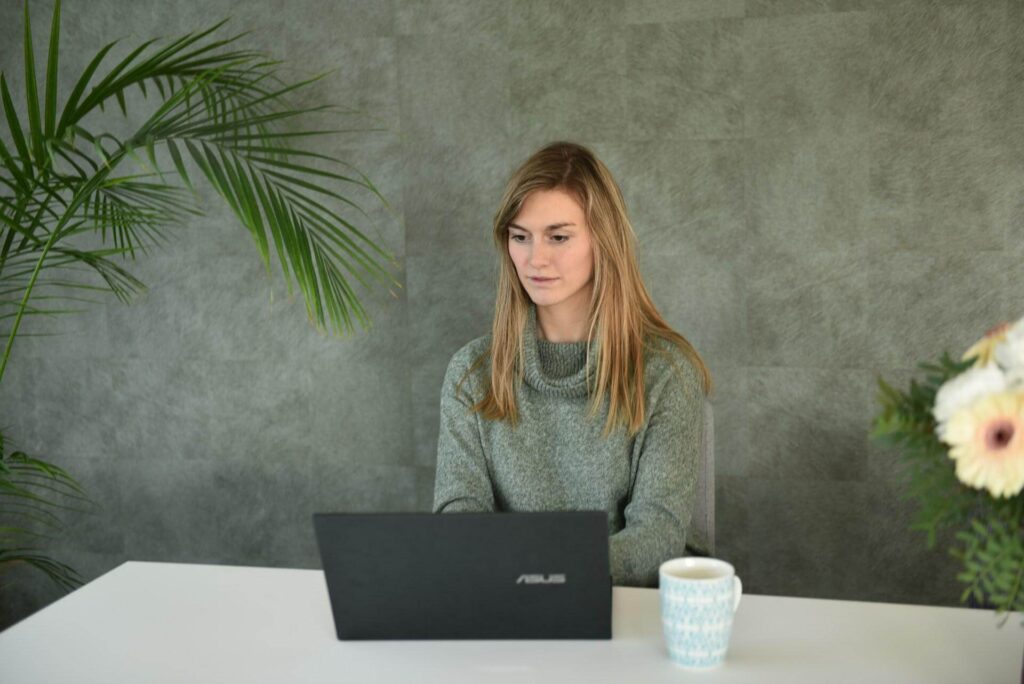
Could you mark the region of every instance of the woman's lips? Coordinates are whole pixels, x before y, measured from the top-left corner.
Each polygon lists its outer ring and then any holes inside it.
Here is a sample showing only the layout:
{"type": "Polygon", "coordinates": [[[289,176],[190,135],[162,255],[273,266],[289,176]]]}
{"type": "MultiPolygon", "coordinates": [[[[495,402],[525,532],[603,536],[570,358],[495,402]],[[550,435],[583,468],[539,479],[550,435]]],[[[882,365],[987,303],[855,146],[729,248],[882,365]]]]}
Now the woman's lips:
{"type": "Polygon", "coordinates": [[[528,279],[534,284],[540,285],[549,284],[555,282],[556,278],[542,278],[544,279],[531,277],[528,279]]]}

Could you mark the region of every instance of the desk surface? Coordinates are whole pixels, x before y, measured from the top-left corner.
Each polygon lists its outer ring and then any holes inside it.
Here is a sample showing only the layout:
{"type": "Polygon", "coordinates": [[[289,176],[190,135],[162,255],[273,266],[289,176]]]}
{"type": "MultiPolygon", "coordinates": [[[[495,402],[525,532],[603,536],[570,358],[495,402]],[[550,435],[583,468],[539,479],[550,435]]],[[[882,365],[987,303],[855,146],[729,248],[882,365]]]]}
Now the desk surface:
{"type": "Polygon", "coordinates": [[[891,604],[745,595],[737,613],[727,662],[713,671],[692,673],[669,662],[661,633],[657,589],[613,588],[613,639],[609,641],[380,641],[340,642],[336,638],[322,571],[163,563],[127,562],[0,634],[0,680],[7,684],[46,682],[101,683],[190,682],[298,684],[308,682],[435,682],[440,683],[565,682],[897,682],[1016,683],[1020,678],[1024,639],[1021,613],[1014,613],[1002,627],[992,611],[891,604]]]}

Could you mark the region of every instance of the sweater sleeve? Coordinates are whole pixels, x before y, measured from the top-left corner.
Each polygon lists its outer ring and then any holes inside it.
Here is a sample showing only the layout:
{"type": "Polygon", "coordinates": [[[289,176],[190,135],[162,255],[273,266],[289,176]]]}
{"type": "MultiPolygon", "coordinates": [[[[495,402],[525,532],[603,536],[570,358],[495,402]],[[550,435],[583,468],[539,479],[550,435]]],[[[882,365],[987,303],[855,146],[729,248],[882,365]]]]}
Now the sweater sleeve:
{"type": "Polygon", "coordinates": [[[449,364],[442,386],[440,405],[440,420],[433,506],[433,513],[450,512],[484,512],[496,510],[492,484],[478,428],[478,416],[469,409],[473,403],[467,393],[467,388],[471,386],[470,378],[464,382],[457,396],[455,387],[468,365],[465,361],[465,348],[455,354],[449,364]]]}
{"type": "Polygon", "coordinates": [[[609,537],[611,570],[613,585],[658,586],[658,566],[666,560],[684,555],[687,529],[690,522],[703,426],[704,394],[696,368],[685,362],[684,369],[671,372],[653,405],[637,459],[636,474],[628,502],[624,509],[624,528],[609,537]]]}

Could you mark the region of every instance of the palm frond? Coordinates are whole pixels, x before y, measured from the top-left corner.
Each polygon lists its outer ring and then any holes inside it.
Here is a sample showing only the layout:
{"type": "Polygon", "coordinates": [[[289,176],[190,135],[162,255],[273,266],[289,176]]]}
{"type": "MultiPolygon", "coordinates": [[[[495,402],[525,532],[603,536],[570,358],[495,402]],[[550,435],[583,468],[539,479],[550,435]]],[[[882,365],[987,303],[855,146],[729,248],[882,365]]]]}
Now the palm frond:
{"type": "MultiPolygon", "coordinates": [[[[254,239],[259,256],[269,272],[273,248],[290,293],[296,284],[313,325],[344,335],[371,322],[352,281],[367,289],[376,284],[403,287],[389,271],[398,261],[344,215],[351,211],[369,217],[348,191],[370,192],[392,212],[386,199],[365,174],[325,152],[323,140],[335,133],[385,129],[324,125],[303,128],[310,116],[354,112],[331,105],[299,105],[300,96],[324,77],[324,73],[290,83],[278,75],[279,61],[240,46],[245,33],[221,37],[214,35],[228,20],[165,42],[147,40],[117,60],[107,61],[117,43],[101,46],[78,76],[62,106],[58,100],[61,2],[55,0],[43,79],[37,79],[27,0],[24,15],[24,113],[18,112],[4,72],[0,72],[0,124],[8,129],[0,137],[0,331],[6,338],[0,363],[1,381],[16,337],[41,334],[20,329],[24,317],[50,317],[75,312],[95,294],[108,291],[124,302],[146,287],[119,264],[152,246],[167,243],[169,231],[201,211],[193,181],[206,180],[254,239]],[[113,103],[127,117],[130,91],[139,90],[147,113],[131,135],[119,137],[91,124],[91,115],[113,103]],[[81,246],[96,237],[106,246],[98,250],[81,246]],[[120,170],[133,162],[139,167],[129,172],[120,170]]],[[[73,582],[73,571],[17,539],[31,534],[30,524],[44,528],[61,504],[53,496],[74,497],[73,480],[41,461],[4,455],[0,436],[0,567],[15,562],[32,564],[60,582],[73,582]]]]}
{"type": "Polygon", "coordinates": [[[55,583],[65,589],[70,589],[81,584],[81,579],[73,568],[49,558],[34,546],[40,542],[51,539],[65,528],[59,513],[89,514],[95,510],[97,504],[87,496],[78,482],[62,468],[38,458],[32,457],[20,450],[6,453],[6,438],[0,431],[0,521],[0,568],[10,567],[16,564],[28,564],[42,571],[55,583]]]}

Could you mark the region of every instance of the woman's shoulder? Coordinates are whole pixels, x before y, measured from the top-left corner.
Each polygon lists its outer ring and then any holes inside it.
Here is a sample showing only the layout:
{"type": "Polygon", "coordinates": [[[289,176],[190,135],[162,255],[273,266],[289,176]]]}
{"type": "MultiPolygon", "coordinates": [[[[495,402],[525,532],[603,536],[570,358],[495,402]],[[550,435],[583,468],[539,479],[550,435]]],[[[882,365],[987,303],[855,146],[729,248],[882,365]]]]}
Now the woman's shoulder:
{"type": "Polygon", "coordinates": [[[489,375],[489,354],[491,338],[491,333],[473,339],[461,346],[451,357],[446,371],[445,385],[453,387],[465,378],[474,395],[479,388],[481,379],[489,375]],[[470,369],[474,369],[473,374],[469,373],[470,369]]]}
{"type": "Polygon", "coordinates": [[[449,370],[455,370],[462,371],[466,370],[479,358],[486,355],[489,351],[490,347],[491,334],[489,333],[473,339],[461,346],[452,356],[449,362],[449,370]]]}
{"type": "Polygon", "coordinates": [[[679,345],[668,339],[654,335],[650,335],[645,346],[645,382],[651,390],[670,384],[682,389],[687,394],[704,392],[701,374],[695,364],[679,345]]]}

